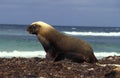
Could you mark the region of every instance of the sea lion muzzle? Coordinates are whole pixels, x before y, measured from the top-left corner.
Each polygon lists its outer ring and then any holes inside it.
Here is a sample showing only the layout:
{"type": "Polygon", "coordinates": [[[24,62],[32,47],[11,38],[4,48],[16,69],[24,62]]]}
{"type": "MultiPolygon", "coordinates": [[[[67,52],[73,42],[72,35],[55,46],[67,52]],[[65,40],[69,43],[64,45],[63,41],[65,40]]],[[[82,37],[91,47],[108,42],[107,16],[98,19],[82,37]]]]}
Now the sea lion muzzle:
{"type": "Polygon", "coordinates": [[[37,33],[39,29],[39,27],[37,26],[30,25],[27,29],[27,31],[31,34],[37,34],[37,33]]]}

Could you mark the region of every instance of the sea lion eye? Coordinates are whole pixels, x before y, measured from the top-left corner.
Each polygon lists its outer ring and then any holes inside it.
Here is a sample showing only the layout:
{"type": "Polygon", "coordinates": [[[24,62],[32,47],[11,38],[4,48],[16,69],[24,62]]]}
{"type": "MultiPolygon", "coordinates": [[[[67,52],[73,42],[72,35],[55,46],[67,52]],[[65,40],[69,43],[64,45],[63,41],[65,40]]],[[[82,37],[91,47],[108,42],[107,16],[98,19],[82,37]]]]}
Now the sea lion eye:
{"type": "Polygon", "coordinates": [[[31,29],[34,31],[36,31],[37,27],[35,26],[31,26],[31,29]]]}

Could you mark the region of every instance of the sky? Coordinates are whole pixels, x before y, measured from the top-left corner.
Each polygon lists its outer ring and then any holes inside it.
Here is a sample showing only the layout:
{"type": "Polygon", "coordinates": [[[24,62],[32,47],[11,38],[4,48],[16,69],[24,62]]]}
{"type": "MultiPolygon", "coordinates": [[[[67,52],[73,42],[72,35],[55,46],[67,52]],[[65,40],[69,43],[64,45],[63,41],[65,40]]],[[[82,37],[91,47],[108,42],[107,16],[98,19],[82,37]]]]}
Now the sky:
{"type": "Polygon", "coordinates": [[[0,0],[0,24],[31,24],[32,22],[39,21],[43,21],[47,23],[52,25],[56,25],[61,26],[59,25],[76,26],[119,26],[120,28],[120,0],[0,0]]]}

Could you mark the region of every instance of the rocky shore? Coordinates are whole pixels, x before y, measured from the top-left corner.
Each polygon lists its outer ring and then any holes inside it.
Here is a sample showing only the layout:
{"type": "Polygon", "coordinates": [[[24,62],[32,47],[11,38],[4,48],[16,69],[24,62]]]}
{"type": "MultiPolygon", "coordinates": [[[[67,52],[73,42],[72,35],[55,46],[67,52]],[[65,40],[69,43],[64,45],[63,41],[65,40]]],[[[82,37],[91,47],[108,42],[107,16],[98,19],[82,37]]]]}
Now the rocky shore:
{"type": "Polygon", "coordinates": [[[38,58],[14,58],[0,58],[0,78],[119,78],[120,76],[120,56],[110,56],[105,58],[99,59],[99,63],[95,64],[83,63],[79,63],[71,62],[71,61],[66,59],[62,61],[56,62],[48,61],[44,59],[38,58]]]}

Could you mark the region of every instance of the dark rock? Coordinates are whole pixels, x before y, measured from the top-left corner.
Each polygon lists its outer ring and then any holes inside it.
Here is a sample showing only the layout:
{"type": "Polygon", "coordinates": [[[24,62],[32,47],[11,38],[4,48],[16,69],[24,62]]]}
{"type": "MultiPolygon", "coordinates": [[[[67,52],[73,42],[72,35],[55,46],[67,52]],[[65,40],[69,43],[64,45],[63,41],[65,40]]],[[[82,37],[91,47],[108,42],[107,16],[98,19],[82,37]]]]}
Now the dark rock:
{"type": "Polygon", "coordinates": [[[38,57],[32,58],[4,58],[0,58],[0,78],[116,78],[120,77],[120,73],[116,67],[117,66],[111,65],[107,65],[110,64],[120,64],[120,56],[111,56],[99,60],[99,63],[104,64],[106,64],[106,66],[100,66],[95,64],[85,63],[87,62],[82,63],[78,63],[72,62],[71,61],[66,59],[61,61],[55,62],[45,60],[47,59],[36,58],[38,57]]]}
{"type": "Polygon", "coordinates": [[[118,67],[114,69],[109,73],[105,74],[105,78],[119,78],[120,76],[120,67],[118,67]]]}

